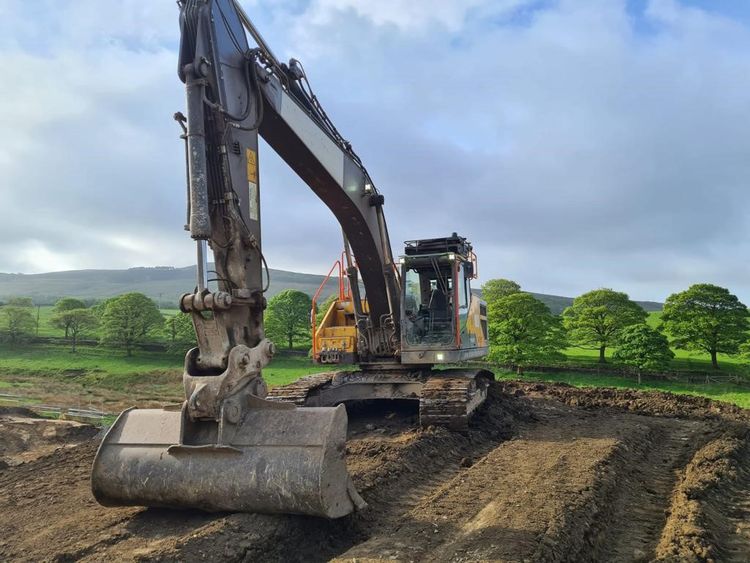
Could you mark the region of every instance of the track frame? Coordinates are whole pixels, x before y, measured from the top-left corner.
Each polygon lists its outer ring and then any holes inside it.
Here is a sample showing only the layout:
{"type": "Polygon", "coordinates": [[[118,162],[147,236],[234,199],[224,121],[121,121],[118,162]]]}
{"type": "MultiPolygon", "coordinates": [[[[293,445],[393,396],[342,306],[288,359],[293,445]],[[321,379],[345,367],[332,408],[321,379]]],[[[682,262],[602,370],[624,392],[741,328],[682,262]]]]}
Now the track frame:
{"type": "Polygon", "coordinates": [[[372,400],[411,400],[419,402],[419,419],[421,427],[438,426],[461,432],[468,431],[470,418],[486,399],[490,381],[494,380],[494,375],[490,370],[458,368],[440,370],[415,368],[398,364],[377,364],[355,371],[325,372],[304,377],[289,385],[274,388],[269,392],[268,399],[309,407],[332,406],[348,402],[372,400]]]}

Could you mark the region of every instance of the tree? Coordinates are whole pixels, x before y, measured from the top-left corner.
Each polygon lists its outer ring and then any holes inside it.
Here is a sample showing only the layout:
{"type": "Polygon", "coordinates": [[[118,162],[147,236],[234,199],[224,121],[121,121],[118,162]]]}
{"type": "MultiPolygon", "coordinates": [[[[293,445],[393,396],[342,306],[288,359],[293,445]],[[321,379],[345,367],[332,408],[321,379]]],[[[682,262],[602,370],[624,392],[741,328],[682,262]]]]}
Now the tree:
{"type": "Polygon", "coordinates": [[[95,328],[98,324],[98,320],[94,313],[89,309],[85,308],[79,308],[61,311],[52,318],[52,323],[57,327],[66,329],[66,338],[70,338],[72,352],[76,353],[76,347],[80,333],[87,329],[95,328]]]}
{"type": "Polygon", "coordinates": [[[521,289],[519,284],[511,280],[503,279],[493,279],[487,281],[482,287],[482,297],[488,304],[509,295],[519,293],[521,289]]]}
{"type": "Polygon", "coordinates": [[[502,363],[509,363],[516,366],[519,374],[522,373],[522,366],[532,362],[545,360],[560,356],[560,350],[566,347],[565,337],[559,318],[553,315],[545,304],[527,293],[513,293],[488,303],[488,327],[491,350],[489,359],[502,363]]]}
{"type": "Polygon", "coordinates": [[[575,298],[572,305],[563,311],[563,321],[572,342],[581,347],[593,347],[599,350],[599,363],[606,363],[605,354],[606,348],[617,343],[620,332],[627,326],[644,323],[648,314],[638,305],[629,299],[627,294],[604,288],[591,291],[575,298]]]}
{"type": "Polygon", "coordinates": [[[734,354],[739,353],[740,345],[748,339],[746,333],[749,328],[747,307],[727,289],[710,284],[695,284],[685,291],[670,295],[664,305],[661,327],[673,338],[672,343],[677,348],[703,351],[710,354],[713,368],[718,369],[717,353],[734,354]]]}
{"type": "Polygon", "coordinates": [[[306,294],[296,290],[286,289],[269,300],[265,322],[265,330],[268,337],[272,339],[283,340],[288,343],[288,348],[292,350],[295,339],[309,337],[310,325],[311,298],[306,294]]]}
{"type": "Polygon", "coordinates": [[[191,315],[180,312],[168,317],[165,322],[165,329],[171,342],[170,349],[175,350],[184,350],[186,347],[195,346],[196,341],[196,337],[191,315]]]}
{"type": "Polygon", "coordinates": [[[25,298],[10,299],[7,304],[0,308],[0,326],[5,333],[11,345],[14,345],[34,330],[35,322],[32,312],[32,304],[31,299],[25,298]]]}
{"type": "Polygon", "coordinates": [[[18,307],[29,308],[33,308],[33,300],[28,297],[16,297],[9,299],[6,305],[18,307]]]}
{"type": "Polygon", "coordinates": [[[663,334],[645,324],[635,324],[622,329],[619,339],[619,345],[613,356],[614,360],[637,369],[638,383],[641,384],[641,374],[643,370],[657,371],[666,369],[674,356],[667,339],[663,334]]]}
{"type": "Polygon", "coordinates": [[[128,356],[132,355],[132,350],[135,344],[141,341],[146,335],[162,326],[163,318],[155,303],[142,293],[132,292],[107,300],[101,316],[102,328],[102,341],[116,346],[125,348],[128,356]]]}
{"type": "Polygon", "coordinates": [[[94,313],[97,318],[101,320],[109,302],[117,298],[118,297],[111,297],[95,302],[89,309],[94,313]]]}
{"type": "Polygon", "coordinates": [[[51,324],[56,327],[64,330],[66,340],[69,336],[69,324],[71,317],[63,315],[68,311],[79,309],[86,309],[86,306],[84,302],[76,298],[66,297],[57,301],[53,309],[53,315],[51,319],[51,324]]]}

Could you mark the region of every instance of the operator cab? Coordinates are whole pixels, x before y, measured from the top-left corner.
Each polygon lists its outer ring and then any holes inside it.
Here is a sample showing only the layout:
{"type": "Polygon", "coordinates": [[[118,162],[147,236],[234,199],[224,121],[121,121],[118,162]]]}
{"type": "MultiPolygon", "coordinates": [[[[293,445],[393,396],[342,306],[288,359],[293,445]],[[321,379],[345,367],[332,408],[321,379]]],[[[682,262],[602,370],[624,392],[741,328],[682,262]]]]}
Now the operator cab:
{"type": "Polygon", "coordinates": [[[487,328],[486,305],[471,293],[470,280],[476,278],[476,258],[471,245],[465,238],[454,233],[449,237],[405,242],[405,254],[401,258],[402,299],[401,356],[403,363],[418,364],[446,363],[481,357],[487,353],[487,328]]]}

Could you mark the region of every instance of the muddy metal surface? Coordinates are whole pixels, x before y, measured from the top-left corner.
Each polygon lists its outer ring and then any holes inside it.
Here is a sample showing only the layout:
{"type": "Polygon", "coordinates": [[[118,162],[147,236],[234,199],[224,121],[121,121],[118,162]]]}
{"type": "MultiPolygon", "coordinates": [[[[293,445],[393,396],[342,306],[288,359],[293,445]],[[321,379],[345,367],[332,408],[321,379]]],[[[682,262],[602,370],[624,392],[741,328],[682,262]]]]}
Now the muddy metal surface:
{"type": "MultiPolygon", "coordinates": [[[[364,512],[336,521],[294,516],[223,515],[135,508],[109,509],[99,507],[89,495],[88,474],[96,447],[96,440],[43,452],[42,456],[0,470],[0,560],[47,561],[147,560],[152,561],[659,561],[750,561],[750,415],[744,410],[700,398],[611,390],[581,390],[562,385],[498,383],[491,388],[491,400],[473,422],[468,436],[437,429],[417,430],[415,412],[402,404],[377,411],[362,407],[350,414],[350,436],[347,446],[348,464],[357,487],[370,506],[364,512]]],[[[0,425],[0,444],[10,441],[14,429],[0,425]]]]}

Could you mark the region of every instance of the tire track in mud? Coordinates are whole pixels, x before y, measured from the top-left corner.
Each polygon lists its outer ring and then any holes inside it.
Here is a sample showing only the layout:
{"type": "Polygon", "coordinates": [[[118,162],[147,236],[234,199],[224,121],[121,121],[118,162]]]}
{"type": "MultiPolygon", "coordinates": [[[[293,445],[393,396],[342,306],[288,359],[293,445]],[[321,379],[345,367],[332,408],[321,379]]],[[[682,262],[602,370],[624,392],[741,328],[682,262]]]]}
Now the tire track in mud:
{"type": "MultiPolygon", "coordinates": [[[[746,561],[750,546],[750,453],[747,418],[736,410],[700,399],[676,398],[661,394],[596,390],[589,392],[558,386],[551,389],[540,384],[498,383],[491,388],[492,402],[479,412],[468,435],[457,435],[441,429],[416,430],[410,418],[380,414],[371,420],[351,420],[346,462],[359,490],[371,506],[363,512],[335,521],[302,517],[247,514],[210,514],[133,508],[106,509],[95,504],[89,492],[88,474],[96,444],[88,443],[0,472],[0,560],[167,561],[313,561],[368,559],[415,561],[629,561],[654,558],[677,514],[688,507],[696,508],[697,520],[670,528],[673,538],[666,543],[687,549],[696,522],[703,522],[705,541],[715,541],[714,556],[695,560],[746,561]],[[689,478],[693,465],[703,477],[697,487],[689,478]],[[734,423],[736,432],[723,441],[716,439],[734,423]],[[687,491],[683,505],[676,501],[682,488],[687,491]]],[[[675,561],[692,560],[678,555],[664,560],[675,561]]]]}
{"type": "Polygon", "coordinates": [[[339,556],[338,561],[380,560],[419,561],[470,561],[486,559],[501,561],[535,560],[542,561],[579,560],[573,554],[586,550],[587,527],[581,525],[596,498],[592,484],[602,466],[619,453],[621,438],[637,440],[646,435],[648,429],[636,419],[632,422],[626,417],[581,412],[557,403],[536,404],[539,422],[519,426],[520,435],[505,443],[497,444],[471,466],[440,482],[403,512],[392,517],[389,524],[373,530],[370,538],[339,556]]]}
{"type": "Polygon", "coordinates": [[[598,548],[592,556],[593,560],[619,563],[650,560],[654,557],[656,548],[666,522],[671,494],[677,482],[679,473],[702,443],[701,439],[707,430],[706,424],[698,421],[652,420],[647,422],[651,429],[647,444],[634,444],[634,450],[646,445],[638,460],[631,460],[632,466],[623,468],[618,479],[619,497],[616,499],[610,525],[604,529],[597,541],[598,548]]]}
{"type": "Polygon", "coordinates": [[[367,432],[356,431],[368,420],[355,420],[349,429],[355,431],[347,443],[347,465],[356,487],[368,503],[368,509],[336,521],[292,516],[234,515],[226,517],[226,525],[214,527],[177,541],[172,547],[150,554],[148,558],[162,561],[213,560],[308,562],[327,561],[361,543],[396,520],[421,498],[462,470],[461,463],[478,458],[511,436],[518,421],[533,418],[525,402],[495,392],[493,404],[478,414],[468,435],[457,434],[441,428],[415,430],[416,419],[404,427],[378,435],[378,430],[388,430],[381,419],[380,428],[367,432]]]}
{"type": "Polygon", "coordinates": [[[721,550],[728,563],[746,563],[750,558],[750,454],[746,445],[739,472],[739,480],[728,488],[727,496],[729,513],[727,530],[729,533],[721,550]]]}
{"type": "Polygon", "coordinates": [[[521,435],[492,449],[482,459],[445,480],[433,479],[403,503],[407,510],[391,515],[392,525],[373,530],[369,539],[340,555],[337,561],[382,560],[471,561],[481,559],[504,561],[643,561],[652,559],[666,520],[666,510],[680,470],[712,432],[710,423],[609,413],[584,413],[556,404],[537,405],[541,421],[520,428],[521,435]]]}
{"type": "Polygon", "coordinates": [[[750,430],[746,424],[740,425],[731,423],[723,426],[720,433],[695,453],[683,472],[672,496],[669,517],[657,551],[657,561],[691,561],[745,563],[750,560],[750,430]]]}

